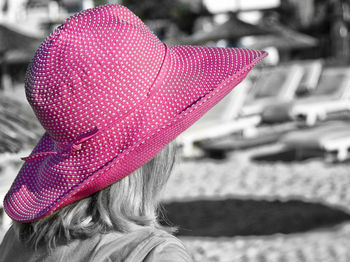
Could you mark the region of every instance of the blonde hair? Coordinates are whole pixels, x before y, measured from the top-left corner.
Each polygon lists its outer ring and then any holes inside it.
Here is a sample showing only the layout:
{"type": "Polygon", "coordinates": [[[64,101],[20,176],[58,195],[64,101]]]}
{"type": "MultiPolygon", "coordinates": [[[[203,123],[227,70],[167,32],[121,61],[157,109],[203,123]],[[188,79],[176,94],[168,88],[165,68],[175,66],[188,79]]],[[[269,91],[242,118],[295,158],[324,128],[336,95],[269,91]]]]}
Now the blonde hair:
{"type": "Polygon", "coordinates": [[[158,195],[165,185],[169,177],[176,159],[176,145],[173,141],[151,160],[129,175],[106,188],[84,199],[80,200],[65,207],[46,218],[30,223],[22,223],[14,222],[13,226],[14,230],[20,241],[33,248],[36,249],[40,246],[45,246],[50,250],[60,243],[66,243],[74,239],[79,238],[91,237],[97,233],[104,233],[115,231],[127,233],[144,226],[149,226],[157,228],[162,228],[157,221],[158,195]]]}

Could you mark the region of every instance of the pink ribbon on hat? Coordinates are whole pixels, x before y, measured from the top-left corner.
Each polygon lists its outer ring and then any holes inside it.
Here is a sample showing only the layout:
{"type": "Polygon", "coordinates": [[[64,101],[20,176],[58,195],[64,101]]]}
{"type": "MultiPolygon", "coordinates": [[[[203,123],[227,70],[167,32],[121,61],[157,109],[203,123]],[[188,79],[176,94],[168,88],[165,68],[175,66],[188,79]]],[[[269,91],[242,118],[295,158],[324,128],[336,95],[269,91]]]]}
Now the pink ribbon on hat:
{"type": "Polygon", "coordinates": [[[55,151],[47,152],[35,153],[31,155],[26,157],[22,157],[21,159],[27,162],[38,160],[48,156],[60,154],[66,156],[73,152],[81,150],[82,146],[82,143],[86,141],[95,136],[98,132],[97,126],[96,128],[95,126],[92,130],[77,137],[77,139],[69,144],[60,152],[55,151]]]}

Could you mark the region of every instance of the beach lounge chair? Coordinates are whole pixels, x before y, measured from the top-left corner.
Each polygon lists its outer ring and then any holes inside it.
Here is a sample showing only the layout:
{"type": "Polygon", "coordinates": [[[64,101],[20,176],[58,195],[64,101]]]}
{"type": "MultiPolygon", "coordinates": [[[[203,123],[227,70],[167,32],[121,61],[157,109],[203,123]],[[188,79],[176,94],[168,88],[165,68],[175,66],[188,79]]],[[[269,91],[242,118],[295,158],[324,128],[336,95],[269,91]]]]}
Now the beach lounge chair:
{"type": "Polygon", "coordinates": [[[350,158],[350,124],[347,124],[349,125],[340,128],[331,135],[326,137],[325,138],[321,140],[321,146],[327,153],[327,160],[331,162],[339,162],[347,160],[350,158]]]}
{"type": "Polygon", "coordinates": [[[252,115],[260,115],[264,111],[266,107],[273,105],[277,103],[283,103],[291,101],[294,99],[295,95],[303,76],[303,70],[301,66],[297,64],[291,65],[281,65],[277,67],[266,68],[261,71],[257,80],[253,86],[244,105],[242,109],[241,114],[245,116],[252,115]]]}
{"type": "Polygon", "coordinates": [[[308,60],[298,61],[292,62],[301,66],[302,66],[303,70],[303,76],[301,80],[298,88],[296,92],[297,92],[297,96],[303,96],[308,94],[314,91],[317,87],[323,68],[323,61],[320,59],[317,59],[313,60],[308,60]]]}
{"type": "MultiPolygon", "coordinates": [[[[302,77],[296,90],[295,98],[298,99],[298,97],[303,97],[309,94],[315,90],[317,86],[322,72],[323,64],[323,60],[317,59],[319,60],[313,60],[297,61],[287,64],[291,66],[296,64],[302,67],[303,72],[302,77]]],[[[287,122],[293,120],[291,116],[290,112],[296,100],[294,98],[293,100],[281,101],[277,101],[271,105],[267,105],[263,110],[262,115],[262,122],[272,124],[276,123],[287,122]]]]}
{"type": "Polygon", "coordinates": [[[350,157],[350,123],[342,121],[331,121],[320,124],[321,125],[310,128],[303,129],[291,132],[282,137],[280,141],[286,148],[295,150],[298,155],[309,154],[313,152],[318,154],[323,153],[328,161],[344,161],[350,157]]]}
{"type": "Polygon", "coordinates": [[[254,133],[257,125],[261,122],[261,116],[239,117],[240,110],[247,96],[248,91],[251,86],[249,79],[246,79],[228,95],[214,107],[210,110],[198,121],[187,130],[179,136],[178,141],[182,147],[182,152],[184,157],[192,157],[202,155],[202,150],[194,145],[195,143],[203,140],[212,139],[239,132],[246,136],[248,136],[254,133]]]}
{"type": "Polygon", "coordinates": [[[325,120],[329,114],[350,110],[350,68],[328,68],[323,71],[317,87],[310,96],[297,100],[290,112],[292,118],[306,123],[306,125],[311,126],[316,124],[318,120],[325,120]]]}

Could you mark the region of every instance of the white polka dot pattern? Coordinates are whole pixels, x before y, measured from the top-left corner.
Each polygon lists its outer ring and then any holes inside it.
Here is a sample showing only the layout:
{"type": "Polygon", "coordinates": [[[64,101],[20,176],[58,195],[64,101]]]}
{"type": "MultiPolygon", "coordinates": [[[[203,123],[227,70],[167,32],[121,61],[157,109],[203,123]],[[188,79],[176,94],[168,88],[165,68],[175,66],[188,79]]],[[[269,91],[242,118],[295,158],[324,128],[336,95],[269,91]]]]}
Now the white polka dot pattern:
{"type": "Polygon", "coordinates": [[[28,222],[33,221],[48,215],[62,207],[98,191],[124,177],[148,161],[173,139],[191,125],[239,83],[259,60],[266,56],[266,52],[244,49],[183,46],[166,47],[132,12],[120,5],[106,5],[84,11],[73,16],[51,34],[38,49],[28,69],[26,80],[26,94],[29,101],[46,132],[24,164],[4,201],[5,210],[15,221],[28,222]]]}

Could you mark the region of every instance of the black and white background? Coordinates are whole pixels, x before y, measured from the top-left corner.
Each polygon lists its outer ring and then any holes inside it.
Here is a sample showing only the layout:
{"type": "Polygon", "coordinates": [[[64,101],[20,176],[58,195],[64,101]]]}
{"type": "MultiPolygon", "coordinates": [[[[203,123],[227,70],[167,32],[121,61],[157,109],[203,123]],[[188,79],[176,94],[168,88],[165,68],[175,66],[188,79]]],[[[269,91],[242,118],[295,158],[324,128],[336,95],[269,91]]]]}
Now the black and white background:
{"type": "MultiPolygon", "coordinates": [[[[168,45],[184,44],[265,49],[271,54],[226,98],[178,139],[180,160],[163,194],[161,222],[179,227],[177,235],[185,244],[196,261],[299,262],[350,261],[350,44],[349,40],[350,8],[349,0],[172,0],[126,0],[122,1],[90,0],[0,0],[0,194],[1,202],[22,163],[20,157],[28,155],[43,132],[25,99],[23,83],[26,68],[39,44],[52,30],[69,16],[80,10],[107,3],[123,3],[140,17],[168,45]]],[[[0,241],[11,223],[0,203],[0,241]]]]}

